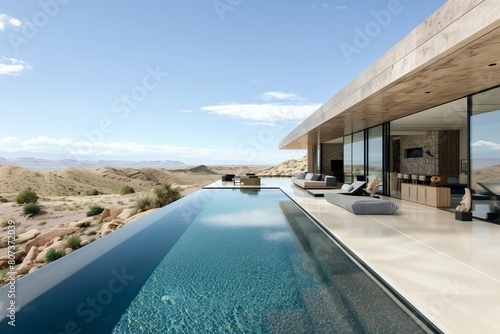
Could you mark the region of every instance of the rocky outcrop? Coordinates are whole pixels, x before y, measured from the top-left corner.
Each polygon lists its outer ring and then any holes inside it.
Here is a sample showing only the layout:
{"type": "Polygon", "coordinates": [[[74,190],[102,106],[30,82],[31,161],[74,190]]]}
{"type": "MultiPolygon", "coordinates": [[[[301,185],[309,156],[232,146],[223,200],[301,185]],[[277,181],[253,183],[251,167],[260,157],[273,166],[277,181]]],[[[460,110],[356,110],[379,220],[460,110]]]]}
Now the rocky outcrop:
{"type": "Polygon", "coordinates": [[[46,244],[55,238],[70,235],[74,233],[80,229],[79,227],[69,227],[65,228],[54,228],[47,231],[39,235],[34,239],[30,240],[26,245],[25,249],[28,253],[33,246],[39,247],[46,244]]]}
{"type": "Polygon", "coordinates": [[[65,240],[60,240],[55,242],[50,245],[43,248],[44,249],[39,249],[40,251],[37,256],[35,262],[40,263],[44,263],[46,260],[46,255],[50,248],[51,249],[56,249],[64,251],[67,247],[67,244],[65,240]]]}
{"type": "Polygon", "coordinates": [[[157,210],[156,208],[154,209],[150,209],[150,210],[138,213],[126,219],[125,224],[126,225],[154,211],[157,210]]]}
{"type": "Polygon", "coordinates": [[[86,227],[91,225],[93,221],[93,217],[89,217],[87,218],[73,222],[68,223],[67,226],[68,227],[80,227],[78,228],[86,227]]]}
{"type": "Polygon", "coordinates": [[[31,230],[26,232],[18,235],[16,239],[16,244],[21,244],[36,237],[42,233],[37,229],[33,229],[31,230]]]}
{"type": "Polygon", "coordinates": [[[123,225],[123,223],[122,223],[116,219],[115,220],[103,224],[99,232],[98,233],[100,237],[104,236],[111,233],[112,232],[123,225]]]}
{"type": "MultiPolygon", "coordinates": [[[[65,237],[80,231],[96,222],[93,217],[89,217],[77,221],[59,224],[57,228],[53,228],[45,231],[40,231],[36,228],[17,236],[15,245],[19,245],[27,241],[26,246],[22,249],[17,251],[14,256],[15,263],[19,265],[14,271],[18,273],[16,278],[19,278],[38,269],[45,263],[47,252],[51,249],[61,250],[66,254],[72,253],[73,249],[69,248],[65,237]]],[[[102,237],[111,233],[117,229],[138,219],[155,210],[154,209],[131,216],[132,210],[127,208],[123,208],[116,206],[110,206],[105,209],[100,217],[99,222],[103,224],[95,237],[102,237]]],[[[4,256],[0,258],[0,269],[8,268],[9,264],[9,256],[4,256]]],[[[80,247],[90,244],[89,240],[85,239],[80,242],[80,247]]]]}
{"type": "Polygon", "coordinates": [[[105,208],[101,214],[99,219],[99,223],[102,223],[106,221],[111,221],[116,219],[120,213],[124,210],[122,207],[116,206],[109,206],[105,208]]]}
{"type": "Polygon", "coordinates": [[[38,247],[32,247],[31,249],[26,256],[20,266],[16,269],[17,275],[24,275],[28,273],[33,267],[36,261],[36,258],[39,252],[38,247]]]}
{"type": "Polygon", "coordinates": [[[124,224],[127,220],[127,219],[131,217],[133,211],[131,210],[133,209],[126,208],[115,218],[118,220],[122,221],[124,224]]]}

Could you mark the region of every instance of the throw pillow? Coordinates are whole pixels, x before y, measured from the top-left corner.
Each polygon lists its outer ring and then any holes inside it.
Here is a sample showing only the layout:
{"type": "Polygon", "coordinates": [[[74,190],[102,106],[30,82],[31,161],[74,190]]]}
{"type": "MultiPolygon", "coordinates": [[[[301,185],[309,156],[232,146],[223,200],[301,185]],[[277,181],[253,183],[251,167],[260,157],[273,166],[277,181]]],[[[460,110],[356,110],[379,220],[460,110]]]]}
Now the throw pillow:
{"type": "Polygon", "coordinates": [[[322,174],[314,174],[312,178],[310,179],[313,181],[322,181],[322,174]]]}
{"type": "Polygon", "coordinates": [[[345,184],[340,188],[345,191],[350,191],[354,189],[353,186],[348,184],[345,184]]]}
{"type": "Polygon", "coordinates": [[[307,173],[305,177],[305,180],[311,180],[314,174],[312,173],[307,173]]]}
{"type": "Polygon", "coordinates": [[[297,174],[296,178],[299,179],[305,179],[305,175],[306,177],[307,172],[302,172],[304,173],[297,174]]]}

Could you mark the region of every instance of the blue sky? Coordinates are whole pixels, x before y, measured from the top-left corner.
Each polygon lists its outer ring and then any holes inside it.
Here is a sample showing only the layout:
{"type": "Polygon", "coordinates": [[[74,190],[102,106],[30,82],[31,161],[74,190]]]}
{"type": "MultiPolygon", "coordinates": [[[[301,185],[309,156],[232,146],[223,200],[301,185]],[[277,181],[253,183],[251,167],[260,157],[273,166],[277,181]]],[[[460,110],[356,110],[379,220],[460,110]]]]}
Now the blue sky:
{"type": "Polygon", "coordinates": [[[293,0],[211,0],[203,1],[179,0],[111,1],[81,0],[2,0],[0,4],[0,157],[29,156],[52,159],[180,160],[188,164],[276,164],[287,159],[303,157],[305,150],[279,150],[279,141],[308,116],[441,6],[446,1],[386,0],[339,1],[293,0]]]}

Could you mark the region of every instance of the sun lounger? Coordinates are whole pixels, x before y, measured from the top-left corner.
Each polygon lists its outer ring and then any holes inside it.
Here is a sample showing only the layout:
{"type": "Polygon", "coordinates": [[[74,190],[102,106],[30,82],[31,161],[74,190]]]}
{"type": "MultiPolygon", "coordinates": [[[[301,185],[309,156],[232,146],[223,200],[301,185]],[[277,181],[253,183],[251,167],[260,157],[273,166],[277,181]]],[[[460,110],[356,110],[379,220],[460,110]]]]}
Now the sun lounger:
{"type": "Polygon", "coordinates": [[[364,190],[363,190],[366,185],[366,182],[362,181],[356,181],[351,184],[352,185],[346,184],[345,184],[340,188],[342,189],[319,190],[309,190],[308,193],[316,197],[322,197],[326,194],[333,194],[333,193],[349,195],[357,196],[362,194],[364,190]]]}
{"type": "Polygon", "coordinates": [[[357,215],[389,215],[397,211],[399,208],[396,204],[388,200],[384,200],[368,196],[346,196],[346,194],[338,193],[326,193],[324,196],[327,201],[343,208],[348,211],[357,215]]]}

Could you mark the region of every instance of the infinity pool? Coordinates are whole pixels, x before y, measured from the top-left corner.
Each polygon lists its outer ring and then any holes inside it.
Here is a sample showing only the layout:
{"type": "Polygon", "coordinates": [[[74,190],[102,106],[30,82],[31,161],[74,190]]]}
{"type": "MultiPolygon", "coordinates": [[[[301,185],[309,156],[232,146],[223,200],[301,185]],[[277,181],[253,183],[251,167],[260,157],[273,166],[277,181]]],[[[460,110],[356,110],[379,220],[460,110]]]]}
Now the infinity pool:
{"type": "Polygon", "coordinates": [[[409,311],[403,308],[338,247],[302,210],[279,189],[203,189],[151,214],[17,281],[17,297],[16,328],[9,327],[5,316],[7,289],[0,289],[0,331],[11,330],[21,333],[425,333],[432,332],[409,311]]]}

